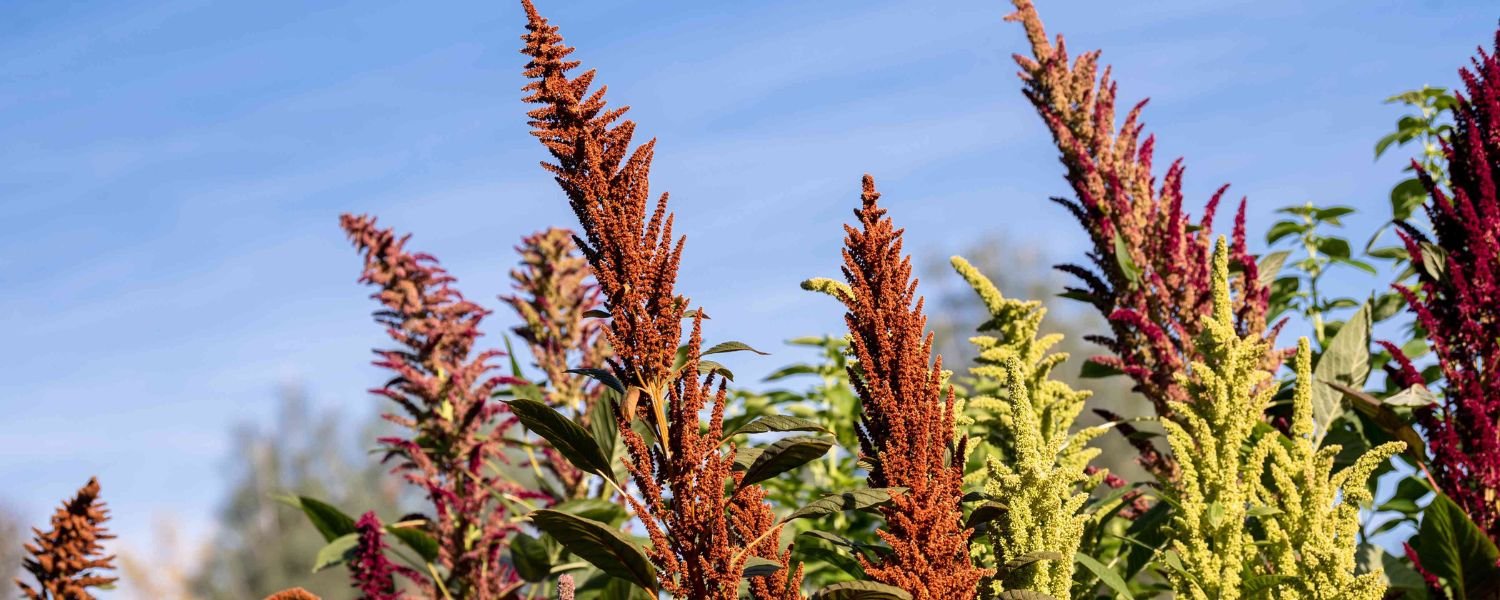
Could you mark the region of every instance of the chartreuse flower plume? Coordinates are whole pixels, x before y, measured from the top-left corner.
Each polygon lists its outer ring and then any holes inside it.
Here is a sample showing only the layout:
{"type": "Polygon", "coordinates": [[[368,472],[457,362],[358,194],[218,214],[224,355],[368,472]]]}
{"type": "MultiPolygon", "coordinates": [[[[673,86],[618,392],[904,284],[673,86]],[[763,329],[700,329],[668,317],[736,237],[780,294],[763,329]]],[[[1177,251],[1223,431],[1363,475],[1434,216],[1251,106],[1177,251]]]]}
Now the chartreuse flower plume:
{"type": "Polygon", "coordinates": [[[1265,384],[1272,375],[1261,367],[1267,344],[1257,336],[1241,337],[1236,331],[1228,283],[1228,247],[1221,236],[1213,253],[1213,309],[1197,341],[1197,353],[1203,360],[1191,363],[1193,376],[1179,375],[1192,400],[1172,402],[1170,415],[1161,421],[1172,451],[1180,465],[1180,479],[1169,484],[1178,506],[1172,521],[1172,550],[1182,567],[1170,569],[1166,576],[1178,599],[1186,600],[1235,600],[1240,598],[1245,575],[1255,569],[1256,546],[1246,523],[1255,483],[1264,469],[1250,463],[1242,449],[1249,444],[1275,389],[1265,384]]]}
{"type": "Polygon", "coordinates": [[[1313,441],[1312,386],[1317,385],[1311,374],[1311,353],[1307,338],[1300,339],[1296,359],[1296,381],[1291,441],[1269,434],[1257,443],[1250,462],[1255,467],[1265,462],[1269,477],[1253,480],[1252,503],[1272,509],[1260,519],[1266,535],[1261,549],[1266,562],[1279,577],[1278,591],[1321,600],[1376,600],[1383,596],[1386,587],[1380,571],[1355,576],[1355,553],[1358,542],[1360,506],[1372,500],[1366,482],[1377,467],[1405,447],[1403,442],[1386,443],[1364,454],[1351,466],[1335,474],[1331,472],[1340,447],[1335,445],[1318,448],[1313,441]]]}
{"type": "Polygon", "coordinates": [[[1104,477],[1104,472],[1086,473],[1089,462],[1100,452],[1086,444],[1106,430],[1100,426],[1069,433],[1090,392],[1071,389],[1067,384],[1050,379],[1051,370],[1069,355],[1048,352],[1063,336],[1056,334],[1037,337],[1046,311],[1039,302],[1006,298],[983,274],[962,258],[954,257],[951,264],[978,294],[992,317],[979,329],[990,334],[970,338],[979,350],[978,365],[970,370],[982,389],[998,388],[996,396],[980,395],[969,400],[974,412],[994,415],[992,439],[1005,441],[998,457],[989,458],[984,492],[991,499],[1008,507],[989,529],[998,569],[983,591],[992,595],[1011,589],[1028,589],[1067,599],[1073,576],[1073,556],[1079,549],[1089,515],[1081,511],[1091,489],[1104,477]],[[1046,554],[1049,558],[1014,569],[1002,568],[1011,561],[1046,554]]]}
{"type": "Polygon", "coordinates": [[[1193,376],[1181,375],[1192,401],[1174,403],[1172,414],[1161,423],[1181,469],[1181,478],[1168,484],[1177,506],[1173,517],[1167,578],[1177,598],[1188,600],[1234,600],[1269,590],[1277,597],[1351,600],[1380,598],[1385,591],[1378,574],[1355,577],[1354,553],[1360,503],[1370,500],[1364,484],[1378,464],[1403,448],[1398,442],[1377,447],[1337,475],[1330,473],[1338,447],[1317,448],[1312,439],[1311,370],[1306,340],[1301,341],[1291,440],[1263,425],[1263,413],[1275,390],[1264,383],[1272,375],[1260,367],[1267,344],[1256,335],[1241,337],[1235,330],[1229,287],[1227,243],[1220,237],[1213,256],[1214,310],[1196,344],[1203,361],[1192,363],[1193,376]],[[1251,517],[1258,520],[1265,534],[1259,545],[1246,524],[1251,517]]]}

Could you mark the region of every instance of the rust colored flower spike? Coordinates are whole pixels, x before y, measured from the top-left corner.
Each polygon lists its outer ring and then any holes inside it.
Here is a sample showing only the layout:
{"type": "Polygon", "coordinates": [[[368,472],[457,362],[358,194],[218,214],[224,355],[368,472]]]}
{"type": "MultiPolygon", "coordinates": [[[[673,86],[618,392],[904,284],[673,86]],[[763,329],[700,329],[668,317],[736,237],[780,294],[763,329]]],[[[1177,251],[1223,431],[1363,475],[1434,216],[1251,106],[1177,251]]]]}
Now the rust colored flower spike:
{"type": "MultiPolygon", "coordinates": [[[[1108,67],[1099,73],[1098,51],[1084,53],[1071,63],[1062,36],[1051,44],[1031,0],[1012,0],[1018,11],[1005,18],[1023,24],[1033,55],[1016,57],[1025,94],[1051,130],[1076,199],[1053,198],[1070,211],[1092,237],[1091,266],[1068,264],[1057,267],[1081,280],[1082,286],[1067,291],[1093,305],[1110,322],[1112,335],[1090,338],[1113,353],[1091,360],[1127,374],[1160,415],[1170,414],[1168,402],[1191,400],[1176,376],[1198,357],[1193,343],[1211,310],[1209,259],[1213,246],[1212,217],[1228,186],[1221,187],[1207,203],[1202,219],[1196,225],[1183,210],[1183,165],[1180,158],[1169,166],[1159,187],[1152,173],[1154,136],[1142,137],[1144,126],[1139,119],[1145,100],[1132,107],[1119,128],[1115,129],[1116,87],[1108,67]]],[[[1245,244],[1245,202],[1242,198],[1234,223],[1230,260],[1240,274],[1234,283],[1236,327],[1240,334],[1274,339],[1276,328],[1266,329],[1269,287],[1261,282],[1257,265],[1245,244]]],[[[1268,349],[1264,367],[1275,370],[1285,358],[1284,352],[1268,349]]],[[[1161,474],[1172,469],[1162,459],[1146,465],[1161,474]]]]}
{"type": "Polygon", "coordinates": [[[968,530],[964,530],[961,504],[965,441],[956,436],[953,389],[942,389],[941,356],[932,361],[932,334],[926,332],[922,299],[916,297],[917,281],[912,277],[910,258],[902,254],[902,234],[879,204],[872,176],[863,177],[862,207],[854,211],[860,227],[846,225],[843,274],[850,287],[835,293],[846,306],[851,351],[856,360],[848,371],[862,404],[862,419],[857,430],[863,456],[871,461],[869,486],[908,488],[881,509],[887,524],[879,534],[893,550],[873,564],[860,556],[871,578],[907,590],[918,600],[973,599],[978,581],[988,572],[974,566],[969,559],[968,530]]]}
{"type": "Polygon", "coordinates": [[[267,597],[265,600],[321,600],[319,597],[302,588],[292,588],[278,592],[267,597]]]}
{"type": "Polygon", "coordinates": [[[606,336],[615,355],[607,360],[616,377],[630,387],[615,413],[627,452],[626,466],[642,497],[625,496],[653,541],[648,554],[657,569],[660,588],[678,598],[731,600],[736,597],[746,559],[754,555],[780,562],[784,571],[751,579],[751,593],[759,600],[795,597],[800,577],[784,586],[791,551],[777,552],[775,520],[759,486],[739,486],[743,474],[732,471],[735,447],[721,448],[725,387],[714,374],[698,379],[702,310],[694,314],[684,363],[675,369],[687,301],[673,290],[684,240],[675,236],[665,193],[650,203],[649,174],[654,141],[630,149],[635,124],[621,118],[627,108],[606,109],[603,88],[590,92],[594,71],[568,77],[580,63],[566,59],[573,51],[528,0],[522,0],[529,20],[522,53],[529,57],[525,101],[541,105],[529,112],[533,131],[557,162],[543,164],[564,190],[583,230],[576,242],[594,272],[610,316],[606,336]],[[638,417],[652,430],[649,441],[629,425],[638,417]],[[705,427],[698,416],[706,407],[709,420],[705,427]]]}
{"type": "Polygon", "coordinates": [[[98,501],[100,489],[96,479],[92,479],[53,514],[50,531],[34,530],[34,541],[25,545],[25,550],[31,555],[23,560],[24,569],[35,579],[36,589],[16,578],[24,597],[33,600],[85,600],[94,598],[89,589],[112,584],[117,578],[104,576],[103,572],[113,570],[114,555],[103,556],[102,541],[114,538],[101,525],[109,519],[105,503],[98,501]]]}
{"type": "MultiPolygon", "coordinates": [[[[1454,500],[1494,540],[1500,540],[1500,408],[1500,238],[1500,195],[1495,184],[1500,178],[1500,55],[1500,34],[1495,34],[1495,55],[1480,49],[1470,68],[1459,71],[1466,88],[1454,111],[1454,130],[1445,148],[1452,188],[1446,192],[1417,162],[1412,162],[1431,198],[1425,205],[1432,229],[1431,238],[1409,223],[1400,223],[1407,251],[1418,267],[1419,286],[1415,292],[1397,284],[1429,341],[1444,381],[1442,403],[1416,408],[1415,415],[1429,443],[1431,454],[1430,471],[1440,489],[1454,500]]],[[[1386,368],[1403,386],[1426,385],[1418,370],[1396,345],[1382,342],[1397,360],[1386,368]]]]}
{"type": "MultiPolygon", "coordinates": [[[[572,368],[603,368],[610,353],[602,321],[587,315],[603,308],[600,292],[587,262],[578,252],[571,232],[564,229],[550,228],[526,237],[516,249],[522,258],[520,267],[511,271],[513,295],[500,298],[512,307],[523,323],[512,330],[528,345],[536,365],[545,376],[547,386],[543,391],[547,403],[555,408],[572,410],[581,426],[588,428],[592,414],[589,409],[602,397],[603,385],[585,376],[567,372],[572,368]]],[[[568,498],[577,497],[587,491],[588,477],[552,449],[543,448],[547,460],[542,463],[558,477],[568,498]]]]}
{"type": "Polygon", "coordinates": [[[426,494],[436,513],[429,526],[439,545],[439,562],[446,572],[443,583],[451,593],[480,600],[498,597],[518,579],[501,558],[514,525],[504,517],[505,507],[495,498],[500,491],[524,497],[538,496],[495,474],[487,465],[505,460],[500,440],[512,420],[503,415],[503,404],[489,399],[496,385],[507,380],[487,375],[500,351],[474,352],[479,323],[487,312],[450,287],[454,280],[430,255],[406,251],[407,238],[378,227],[374,217],[343,215],[341,224],[366,262],[361,281],[378,288],[373,297],[385,307],[374,314],[400,348],[377,351],[377,366],[393,371],[395,377],[384,387],[371,391],[398,404],[405,414],[385,414],[387,419],[410,430],[410,438],[390,437],[379,439],[386,452],[385,460],[396,462],[395,471],[426,494]]]}

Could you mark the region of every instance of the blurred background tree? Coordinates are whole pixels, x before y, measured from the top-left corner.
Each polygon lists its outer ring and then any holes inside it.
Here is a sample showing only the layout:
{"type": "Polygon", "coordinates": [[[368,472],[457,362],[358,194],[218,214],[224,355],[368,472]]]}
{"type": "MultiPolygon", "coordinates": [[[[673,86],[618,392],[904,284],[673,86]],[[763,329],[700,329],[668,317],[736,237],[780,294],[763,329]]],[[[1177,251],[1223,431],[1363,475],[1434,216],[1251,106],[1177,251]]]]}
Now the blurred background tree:
{"type": "MultiPolygon", "coordinates": [[[[1095,392],[1077,425],[1084,428],[1104,421],[1090,411],[1103,408],[1128,418],[1152,416],[1150,404],[1130,390],[1131,380],[1122,376],[1086,379],[1080,374],[1086,359],[1106,351],[1101,347],[1086,340],[1084,336],[1109,332],[1102,318],[1082,304],[1059,297],[1068,280],[1051,267],[1056,262],[1043,250],[1044,244],[1030,243],[1007,233],[982,236],[952,252],[927,251],[919,267],[922,272],[922,294],[926,296],[930,315],[929,327],[935,334],[935,347],[943,358],[944,368],[954,372],[956,382],[963,382],[977,355],[969,339],[989,316],[977,294],[953,269],[948,260],[953,253],[963,257],[981,271],[1008,297],[1041,301],[1047,310],[1041,334],[1061,333],[1064,337],[1054,350],[1071,355],[1054,372],[1054,378],[1074,388],[1095,392]]],[[[1122,436],[1109,434],[1093,442],[1105,451],[1092,463],[1133,482],[1147,480],[1146,473],[1135,461],[1136,452],[1122,436]]],[[[1153,423],[1140,423],[1142,431],[1159,431],[1153,423]]]]}
{"type": "Polygon", "coordinates": [[[20,517],[6,504],[0,502],[0,584],[13,590],[11,582],[20,573],[23,550],[23,545],[28,539],[28,530],[22,525],[20,517]]]}
{"type": "Polygon", "coordinates": [[[268,426],[243,425],[234,435],[236,441],[229,468],[231,485],[221,510],[216,533],[210,540],[201,562],[186,584],[192,598],[227,599],[259,598],[288,587],[301,586],[328,600],[357,598],[343,567],[310,573],[317,553],[326,543],[299,510],[275,499],[284,494],[315,496],[346,510],[376,510],[386,521],[396,521],[412,503],[404,495],[401,483],[369,450],[389,426],[376,416],[355,416],[356,411],[342,409],[314,412],[301,389],[291,386],[281,391],[277,416],[268,426]]]}

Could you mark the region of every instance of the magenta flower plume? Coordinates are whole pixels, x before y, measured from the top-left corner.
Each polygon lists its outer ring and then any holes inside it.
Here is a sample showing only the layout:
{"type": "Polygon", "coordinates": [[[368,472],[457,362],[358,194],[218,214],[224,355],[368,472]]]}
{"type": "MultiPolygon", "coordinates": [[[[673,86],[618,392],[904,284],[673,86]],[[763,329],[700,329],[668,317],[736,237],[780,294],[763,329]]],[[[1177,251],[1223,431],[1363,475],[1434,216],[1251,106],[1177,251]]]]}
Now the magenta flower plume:
{"type": "MultiPolygon", "coordinates": [[[[1500,282],[1500,206],[1495,184],[1500,177],[1500,59],[1480,49],[1471,67],[1460,72],[1465,88],[1454,111],[1455,129],[1445,149],[1451,182],[1447,192],[1429,173],[1416,166],[1430,197],[1425,206],[1432,228],[1430,236],[1409,223],[1401,223],[1401,235],[1417,269],[1419,281],[1415,290],[1397,286],[1426,334],[1444,381],[1442,403],[1416,411],[1419,423],[1427,434],[1431,458],[1429,468],[1438,486],[1496,540],[1500,538],[1500,428],[1500,282]]],[[[1415,367],[1394,345],[1386,344],[1397,359],[1390,370],[1397,381],[1406,386],[1425,383],[1415,367]]],[[[1496,34],[1496,52],[1500,52],[1500,33],[1496,34]]]]}
{"type": "Polygon", "coordinates": [[[361,516],[355,525],[359,539],[354,556],[348,563],[354,587],[359,590],[362,600],[399,600],[405,596],[399,590],[395,577],[399,575],[416,582],[422,582],[422,575],[413,569],[392,563],[385,555],[384,528],[376,513],[370,511],[361,516]]]}

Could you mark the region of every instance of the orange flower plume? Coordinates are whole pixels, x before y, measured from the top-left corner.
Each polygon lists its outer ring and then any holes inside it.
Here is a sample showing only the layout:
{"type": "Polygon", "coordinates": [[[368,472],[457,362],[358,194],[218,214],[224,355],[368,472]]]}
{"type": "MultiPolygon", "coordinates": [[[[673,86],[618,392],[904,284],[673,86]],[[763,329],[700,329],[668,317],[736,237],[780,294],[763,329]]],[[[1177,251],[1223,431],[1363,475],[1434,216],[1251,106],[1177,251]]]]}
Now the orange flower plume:
{"type": "Polygon", "coordinates": [[[105,503],[98,501],[100,488],[96,479],[92,478],[77,494],[56,511],[51,519],[51,529],[46,532],[34,529],[34,541],[24,546],[29,555],[23,562],[23,567],[35,578],[36,589],[16,578],[22,594],[29,600],[89,600],[94,598],[89,589],[113,584],[118,578],[104,576],[101,572],[113,570],[114,556],[103,556],[102,541],[114,538],[101,525],[109,519],[105,503]]]}
{"type": "Polygon", "coordinates": [[[917,281],[912,277],[910,257],[902,254],[902,233],[879,205],[873,177],[863,177],[862,207],[854,211],[860,227],[846,225],[843,274],[850,288],[836,293],[846,306],[851,350],[856,360],[848,370],[863,407],[858,433],[863,455],[871,464],[869,486],[907,488],[881,510],[888,523],[879,534],[894,550],[873,565],[862,557],[867,573],[877,581],[905,589],[919,600],[969,599],[975,596],[977,582],[987,573],[969,561],[968,531],[962,526],[962,482],[966,441],[956,437],[953,389],[943,390],[941,356],[932,364],[932,334],[927,333],[922,299],[916,297],[917,281]]]}
{"type": "Polygon", "coordinates": [[[702,310],[694,314],[683,365],[676,363],[688,301],[674,290],[684,239],[675,237],[665,194],[650,203],[649,176],[654,141],[630,149],[635,124],[621,118],[628,108],[607,109],[603,88],[590,92],[594,71],[568,77],[579,62],[566,59],[574,51],[528,0],[522,0],[529,20],[522,53],[529,57],[525,101],[541,105],[529,112],[533,131],[557,162],[543,164],[563,189],[584,233],[576,242],[595,274],[610,320],[605,334],[615,355],[607,360],[616,377],[630,389],[616,411],[620,433],[628,450],[627,468],[642,498],[626,497],[652,539],[648,554],[657,569],[660,589],[680,598],[733,600],[748,556],[758,556],[781,562],[783,572],[751,578],[751,592],[758,600],[797,598],[801,571],[786,576],[790,552],[777,552],[773,527],[775,520],[759,486],[739,486],[742,475],[732,470],[735,448],[721,449],[725,391],[723,379],[710,374],[699,380],[702,310]],[[650,439],[630,427],[637,417],[649,425],[650,439]],[[707,407],[710,421],[704,426],[698,415],[707,407]]]}

